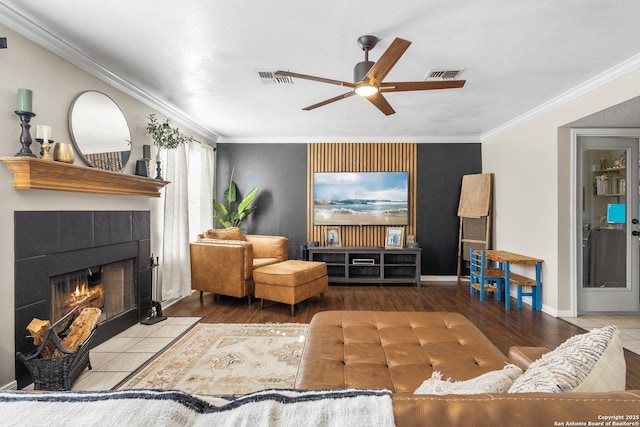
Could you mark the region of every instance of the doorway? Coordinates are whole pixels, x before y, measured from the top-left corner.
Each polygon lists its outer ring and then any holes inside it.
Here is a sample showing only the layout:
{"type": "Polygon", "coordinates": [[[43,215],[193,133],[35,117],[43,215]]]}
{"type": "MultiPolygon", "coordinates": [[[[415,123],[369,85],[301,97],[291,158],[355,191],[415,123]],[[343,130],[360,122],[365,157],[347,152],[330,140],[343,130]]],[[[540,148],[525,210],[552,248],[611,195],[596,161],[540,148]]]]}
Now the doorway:
{"type": "Polygon", "coordinates": [[[631,135],[628,130],[605,129],[595,130],[575,130],[577,157],[576,223],[579,228],[576,233],[577,277],[577,314],[635,312],[640,311],[640,228],[638,224],[639,212],[639,156],[640,130],[631,135]]]}

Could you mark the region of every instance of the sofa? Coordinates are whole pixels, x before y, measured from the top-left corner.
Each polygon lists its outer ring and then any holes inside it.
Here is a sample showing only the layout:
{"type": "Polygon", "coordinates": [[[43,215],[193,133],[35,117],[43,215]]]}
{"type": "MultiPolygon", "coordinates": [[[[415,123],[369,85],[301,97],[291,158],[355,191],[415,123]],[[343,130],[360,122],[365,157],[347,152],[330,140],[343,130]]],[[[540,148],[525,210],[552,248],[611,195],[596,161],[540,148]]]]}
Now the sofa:
{"type": "Polygon", "coordinates": [[[507,355],[503,354],[473,323],[458,313],[416,312],[326,311],[317,314],[312,318],[296,380],[296,389],[391,389],[396,426],[448,425],[453,426],[493,426],[506,425],[529,426],[589,425],[640,425],[640,390],[624,390],[624,359],[621,343],[614,349],[612,344],[603,353],[611,356],[619,366],[591,369],[598,370],[611,379],[612,384],[594,385],[611,391],[578,391],[554,393],[548,392],[526,392],[527,378],[519,392],[487,392],[468,394],[461,388],[471,384],[477,387],[477,379],[510,369],[520,371],[518,381],[530,373],[529,383],[538,383],[546,377],[535,372],[535,365],[552,360],[551,351],[543,347],[512,347],[507,355]],[[454,389],[448,394],[413,394],[424,383],[435,383],[442,389],[454,389]],[[615,368],[618,374],[609,374],[615,368]]]}
{"type": "Polygon", "coordinates": [[[200,291],[201,299],[204,292],[241,298],[247,296],[250,304],[254,288],[253,271],[260,267],[281,262],[288,259],[288,238],[281,236],[257,235],[244,235],[238,227],[226,229],[210,229],[200,235],[198,241],[190,244],[192,289],[200,291]]]}

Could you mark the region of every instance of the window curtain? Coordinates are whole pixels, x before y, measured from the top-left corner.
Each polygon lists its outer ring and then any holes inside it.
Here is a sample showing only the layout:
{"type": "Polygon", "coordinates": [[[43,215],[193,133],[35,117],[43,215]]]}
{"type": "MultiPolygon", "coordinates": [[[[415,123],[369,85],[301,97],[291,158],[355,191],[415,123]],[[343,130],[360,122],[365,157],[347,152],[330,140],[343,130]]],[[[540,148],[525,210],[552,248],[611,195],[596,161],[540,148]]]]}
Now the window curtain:
{"type": "Polygon", "coordinates": [[[171,183],[165,187],[163,242],[162,278],[161,295],[163,301],[181,297],[191,293],[191,281],[189,243],[188,192],[188,178],[187,143],[175,149],[166,150],[166,161],[164,167],[165,179],[171,183]]]}
{"type": "Polygon", "coordinates": [[[189,235],[191,241],[197,240],[199,234],[208,229],[213,228],[213,210],[215,166],[215,153],[214,148],[206,144],[195,143],[190,145],[189,150],[189,226],[190,230],[189,235]]]}
{"type": "Polygon", "coordinates": [[[200,171],[200,230],[205,230],[213,228],[213,205],[214,195],[215,173],[215,167],[216,161],[214,148],[208,145],[201,144],[200,171]]]}

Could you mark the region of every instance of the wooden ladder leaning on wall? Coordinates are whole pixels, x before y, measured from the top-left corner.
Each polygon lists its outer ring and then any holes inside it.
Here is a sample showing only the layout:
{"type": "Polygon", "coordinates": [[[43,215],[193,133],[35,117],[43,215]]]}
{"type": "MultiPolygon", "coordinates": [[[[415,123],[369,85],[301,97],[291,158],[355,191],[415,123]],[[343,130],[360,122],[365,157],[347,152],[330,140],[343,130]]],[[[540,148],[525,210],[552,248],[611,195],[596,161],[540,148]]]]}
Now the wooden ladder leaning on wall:
{"type": "Polygon", "coordinates": [[[490,249],[490,243],[492,196],[492,174],[473,174],[463,176],[461,193],[458,211],[458,215],[460,220],[458,249],[457,260],[457,284],[459,284],[461,279],[463,262],[468,261],[469,252],[469,248],[480,249],[490,249]]]}

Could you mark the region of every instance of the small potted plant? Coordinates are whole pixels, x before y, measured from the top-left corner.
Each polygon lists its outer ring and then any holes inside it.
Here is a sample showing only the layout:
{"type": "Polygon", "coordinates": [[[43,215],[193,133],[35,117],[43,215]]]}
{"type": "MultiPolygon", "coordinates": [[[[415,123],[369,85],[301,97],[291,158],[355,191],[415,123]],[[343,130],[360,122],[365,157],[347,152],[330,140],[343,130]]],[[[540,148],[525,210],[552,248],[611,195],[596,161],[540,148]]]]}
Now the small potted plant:
{"type": "Polygon", "coordinates": [[[160,164],[160,155],[161,149],[174,149],[185,143],[193,141],[193,137],[184,135],[180,133],[178,127],[170,127],[168,118],[163,122],[158,121],[154,114],[150,114],[148,117],[149,121],[146,128],[147,134],[151,136],[155,144],[158,148],[156,156],[156,171],[157,173],[155,179],[162,179],[160,164]]]}

